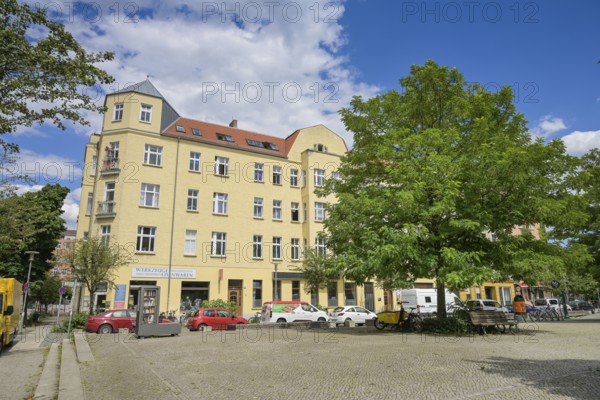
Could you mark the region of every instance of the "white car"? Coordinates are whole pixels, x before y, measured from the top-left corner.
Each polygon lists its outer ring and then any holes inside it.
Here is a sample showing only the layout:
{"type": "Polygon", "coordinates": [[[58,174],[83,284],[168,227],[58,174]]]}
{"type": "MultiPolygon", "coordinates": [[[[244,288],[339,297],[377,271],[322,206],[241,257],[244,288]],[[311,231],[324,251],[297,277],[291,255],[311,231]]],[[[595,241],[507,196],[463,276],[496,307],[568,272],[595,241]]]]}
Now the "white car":
{"type": "Polygon", "coordinates": [[[499,302],[489,299],[471,299],[466,302],[467,309],[471,311],[492,311],[503,312],[508,313],[509,311],[506,307],[502,306],[499,302]]]}
{"type": "Polygon", "coordinates": [[[329,322],[333,322],[337,324],[343,324],[348,325],[350,321],[354,321],[355,324],[365,324],[367,320],[373,320],[377,318],[376,314],[362,307],[358,306],[344,306],[335,308],[330,314],[329,322]]]}

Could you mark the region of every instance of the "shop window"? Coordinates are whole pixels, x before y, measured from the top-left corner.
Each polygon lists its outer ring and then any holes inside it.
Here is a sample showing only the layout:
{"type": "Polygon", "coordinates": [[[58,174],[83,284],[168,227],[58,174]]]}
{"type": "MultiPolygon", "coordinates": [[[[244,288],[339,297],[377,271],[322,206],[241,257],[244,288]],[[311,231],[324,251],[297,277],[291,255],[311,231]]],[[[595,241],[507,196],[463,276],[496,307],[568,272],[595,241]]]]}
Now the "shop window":
{"type": "Polygon", "coordinates": [[[295,301],[299,301],[300,299],[300,281],[296,280],[292,281],[292,300],[295,301]]]}
{"type": "Polygon", "coordinates": [[[262,280],[254,280],[253,283],[253,306],[254,308],[261,307],[263,302],[262,299],[262,280]]]}
{"type": "Polygon", "coordinates": [[[334,307],[338,305],[337,290],[337,282],[333,281],[329,281],[327,290],[328,296],[328,307],[334,307]]]}
{"type": "Polygon", "coordinates": [[[209,299],[209,282],[198,282],[194,281],[187,282],[183,281],[182,284],[180,300],[180,311],[188,311],[199,308],[202,302],[209,299]]]}
{"type": "Polygon", "coordinates": [[[344,284],[345,304],[348,305],[356,305],[356,284],[351,282],[348,282],[344,284]]]}

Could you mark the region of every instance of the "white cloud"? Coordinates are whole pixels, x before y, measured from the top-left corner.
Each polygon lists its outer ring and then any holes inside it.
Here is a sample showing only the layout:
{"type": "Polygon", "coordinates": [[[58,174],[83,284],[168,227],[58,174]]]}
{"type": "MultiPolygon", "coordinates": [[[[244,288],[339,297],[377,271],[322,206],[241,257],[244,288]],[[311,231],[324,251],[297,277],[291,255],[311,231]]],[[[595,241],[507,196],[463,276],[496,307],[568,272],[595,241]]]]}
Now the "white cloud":
{"type": "Polygon", "coordinates": [[[530,131],[534,134],[532,135],[538,136],[547,137],[553,134],[561,131],[567,129],[567,126],[562,118],[553,117],[550,115],[546,115],[539,120],[537,126],[530,131]]]}
{"type": "Polygon", "coordinates": [[[82,163],[51,154],[40,154],[27,149],[21,149],[19,154],[15,155],[15,163],[11,165],[7,165],[4,173],[9,177],[19,175],[28,175],[36,184],[41,185],[59,183],[64,185],[68,183],[73,184],[77,178],[82,177],[82,163]]]}
{"type": "Polygon", "coordinates": [[[79,210],[80,199],[81,191],[81,187],[70,192],[65,199],[62,209],[64,213],[63,212],[62,218],[66,221],[66,225],[67,229],[77,229],[77,221],[79,210]]]}
{"type": "MultiPolygon", "coordinates": [[[[346,40],[340,20],[344,11],[343,1],[327,6],[324,0],[318,7],[312,2],[281,1],[277,2],[191,2],[175,7],[171,2],[147,1],[131,3],[143,11],[138,21],[133,24],[127,16],[133,9],[123,10],[117,15],[113,7],[122,7],[122,3],[103,1],[93,3],[102,9],[102,16],[93,22],[76,18],[66,26],[86,48],[92,51],[112,50],[116,53],[115,61],[100,65],[115,77],[116,82],[105,90],[109,93],[145,79],[148,73],[156,87],[182,116],[228,125],[232,117],[238,119],[240,128],[283,137],[302,127],[324,124],[351,142],[336,111],[347,105],[354,94],[371,97],[380,89],[360,82],[347,58],[339,52],[346,40]],[[235,23],[233,14],[222,15],[227,10],[238,10],[240,19],[235,23]],[[254,21],[258,12],[262,15],[262,21],[254,21]]],[[[101,118],[92,118],[92,128],[77,129],[88,133],[101,130],[101,118]]]]}
{"type": "Polygon", "coordinates": [[[595,131],[575,131],[566,135],[561,138],[564,142],[567,148],[567,152],[572,155],[578,156],[582,156],[590,150],[594,148],[600,148],[600,130],[595,131]]]}

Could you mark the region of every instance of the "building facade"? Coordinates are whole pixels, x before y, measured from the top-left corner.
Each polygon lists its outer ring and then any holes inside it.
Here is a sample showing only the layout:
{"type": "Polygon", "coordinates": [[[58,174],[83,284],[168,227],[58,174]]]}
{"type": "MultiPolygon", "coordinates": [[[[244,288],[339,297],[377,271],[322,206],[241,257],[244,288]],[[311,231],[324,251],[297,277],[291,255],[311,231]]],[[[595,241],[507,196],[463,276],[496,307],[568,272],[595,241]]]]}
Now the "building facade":
{"type": "Polygon", "coordinates": [[[106,96],[102,133],[92,135],[85,151],[85,163],[77,237],[98,236],[107,242],[127,246],[133,255],[134,261],[119,269],[115,288],[96,294],[106,298],[105,308],[118,308],[135,306],[137,296],[131,286],[153,283],[161,287],[161,311],[184,311],[205,300],[221,299],[235,301],[239,314],[249,315],[260,309],[263,303],[274,299],[303,300],[330,308],[340,305],[362,305],[373,310],[384,309],[383,291],[370,282],[361,286],[342,280],[329,282],[328,287],[316,293],[306,293],[302,274],[295,270],[301,265],[304,251],[310,247],[326,253],[325,242],[319,237],[326,215],[325,205],[336,199],[318,197],[314,192],[328,179],[336,179],[340,158],[348,149],[343,139],[322,125],[300,129],[284,139],[238,129],[235,119],[228,127],[181,117],[151,83],[147,80],[106,96]]]}
{"type": "Polygon", "coordinates": [[[61,281],[72,281],[73,279],[71,268],[70,256],[73,246],[75,246],[76,232],[75,230],[66,230],[63,238],[59,239],[56,247],[53,253],[52,268],[48,273],[51,276],[61,281]]]}

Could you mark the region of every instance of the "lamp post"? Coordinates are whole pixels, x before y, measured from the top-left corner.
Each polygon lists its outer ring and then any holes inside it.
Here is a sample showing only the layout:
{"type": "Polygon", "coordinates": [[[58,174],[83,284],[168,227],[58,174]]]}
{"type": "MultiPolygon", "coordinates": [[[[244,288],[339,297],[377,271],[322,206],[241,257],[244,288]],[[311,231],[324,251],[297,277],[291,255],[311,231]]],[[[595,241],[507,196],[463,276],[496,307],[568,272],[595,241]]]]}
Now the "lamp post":
{"type": "Polygon", "coordinates": [[[19,332],[22,332],[27,306],[27,301],[30,283],[30,278],[32,263],[36,254],[40,254],[36,251],[27,251],[24,253],[29,255],[29,265],[27,278],[25,290],[23,308],[22,307],[21,318],[19,324],[19,332]]]}
{"type": "Polygon", "coordinates": [[[274,289],[275,287],[274,294],[274,301],[278,301],[279,300],[278,295],[278,281],[277,279],[278,263],[273,263],[274,265],[274,289]]]}

